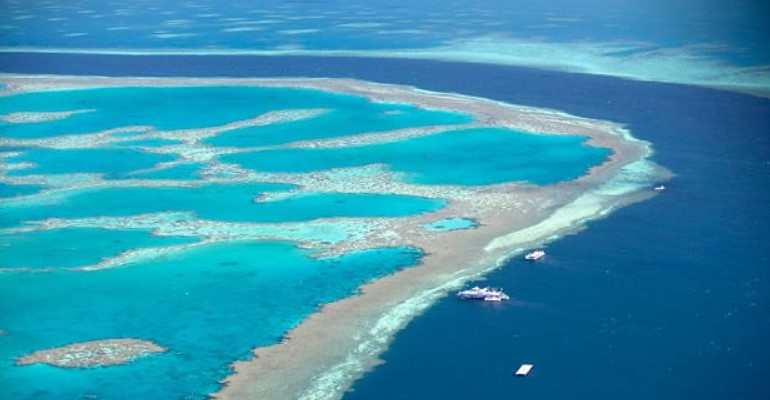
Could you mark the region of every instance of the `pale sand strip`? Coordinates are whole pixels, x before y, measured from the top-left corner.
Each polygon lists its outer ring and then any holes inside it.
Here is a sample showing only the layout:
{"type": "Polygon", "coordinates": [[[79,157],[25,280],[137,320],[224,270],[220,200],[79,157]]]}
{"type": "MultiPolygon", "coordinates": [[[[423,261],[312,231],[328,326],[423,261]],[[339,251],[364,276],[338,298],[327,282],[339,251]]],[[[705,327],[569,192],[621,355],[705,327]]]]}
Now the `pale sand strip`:
{"type": "MultiPolygon", "coordinates": [[[[29,90],[53,90],[70,87],[212,85],[292,86],[363,95],[377,101],[415,104],[423,108],[459,111],[473,115],[478,126],[502,126],[535,133],[588,135],[590,144],[611,148],[613,153],[609,160],[578,180],[545,187],[509,184],[446,192],[445,197],[451,202],[446,208],[429,216],[433,219],[458,216],[476,219],[481,224],[477,229],[428,234],[414,227],[426,218],[391,223],[365,240],[367,246],[402,244],[422,248],[426,254],[421,265],[362,286],[361,295],[329,304],[290,332],[282,343],[255,350],[256,359],[234,363],[235,373],[223,381],[227,385],[214,397],[222,399],[336,399],[362,374],[377,363],[377,357],[386,347],[392,335],[412,318],[448,291],[496,266],[499,261],[523,249],[542,244],[564,234],[580,229],[585,221],[603,216],[611,210],[652,195],[639,183],[658,179],[659,170],[646,164],[632,168],[650,154],[649,145],[630,136],[620,125],[570,116],[556,111],[514,106],[472,97],[427,92],[400,86],[372,84],[353,80],[316,79],[212,79],[66,78],[14,77],[2,93],[6,94],[29,90]]],[[[302,183],[305,189],[339,189],[345,182],[319,180],[302,183]]],[[[396,185],[397,191],[414,191],[407,185],[396,185]]],[[[353,250],[363,245],[358,244],[353,248],[338,247],[337,251],[353,250]]]]}
{"type": "Polygon", "coordinates": [[[23,112],[13,113],[1,116],[0,117],[0,121],[13,124],[39,123],[52,121],[67,118],[73,115],[95,111],[91,109],[86,109],[84,110],[80,110],[57,112],[23,112]]]}

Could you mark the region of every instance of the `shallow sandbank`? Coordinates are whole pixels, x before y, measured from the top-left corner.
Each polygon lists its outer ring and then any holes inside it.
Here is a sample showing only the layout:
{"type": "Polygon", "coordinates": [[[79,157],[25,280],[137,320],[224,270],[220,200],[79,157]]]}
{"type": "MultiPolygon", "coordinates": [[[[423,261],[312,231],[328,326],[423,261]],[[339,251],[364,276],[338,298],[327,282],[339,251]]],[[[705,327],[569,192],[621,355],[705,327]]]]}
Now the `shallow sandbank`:
{"type": "Polygon", "coordinates": [[[21,357],[16,360],[16,365],[45,364],[65,368],[82,368],[99,367],[124,364],[128,363],[139,357],[155,353],[165,352],[167,349],[152,342],[135,339],[106,339],[72,344],[55,348],[37,351],[21,357]]]}

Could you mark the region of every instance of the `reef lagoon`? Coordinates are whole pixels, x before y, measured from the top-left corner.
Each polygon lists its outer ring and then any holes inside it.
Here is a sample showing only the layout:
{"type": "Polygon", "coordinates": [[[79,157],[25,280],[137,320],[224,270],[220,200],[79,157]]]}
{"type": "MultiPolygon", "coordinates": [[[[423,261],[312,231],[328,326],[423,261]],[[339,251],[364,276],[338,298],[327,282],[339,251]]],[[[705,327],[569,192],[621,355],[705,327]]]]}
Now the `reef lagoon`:
{"type": "Polygon", "coordinates": [[[617,124],[453,94],[434,93],[407,87],[338,79],[140,79],[14,76],[4,78],[0,101],[2,210],[0,248],[3,300],[0,321],[3,380],[9,396],[17,398],[74,398],[88,396],[123,398],[181,398],[230,397],[297,398],[319,390],[336,397],[375,362],[391,335],[438,297],[527,248],[574,229],[614,208],[652,196],[650,185],[667,174],[647,160],[651,148],[617,124]],[[105,365],[103,351],[126,353],[105,365]],[[321,372],[338,374],[318,380],[321,372]],[[293,367],[291,376],[279,372],[293,367]]]}

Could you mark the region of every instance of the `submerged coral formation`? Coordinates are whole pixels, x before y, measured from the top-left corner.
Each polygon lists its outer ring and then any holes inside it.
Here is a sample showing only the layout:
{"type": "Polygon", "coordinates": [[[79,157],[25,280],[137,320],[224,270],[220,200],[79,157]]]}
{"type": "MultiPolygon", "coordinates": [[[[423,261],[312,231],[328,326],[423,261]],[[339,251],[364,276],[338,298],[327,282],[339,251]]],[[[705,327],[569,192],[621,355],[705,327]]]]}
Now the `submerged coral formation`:
{"type": "Polygon", "coordinates": [[[127,338],[129,339],[114,339],[98,340],[72,344],[60,347],[33,352],[16,360],[16,365],[25,365],[42,363],[65,368],[84,368],[126,364],[141,356],[168,351],[167,349],[149,341],[127,338]]]}

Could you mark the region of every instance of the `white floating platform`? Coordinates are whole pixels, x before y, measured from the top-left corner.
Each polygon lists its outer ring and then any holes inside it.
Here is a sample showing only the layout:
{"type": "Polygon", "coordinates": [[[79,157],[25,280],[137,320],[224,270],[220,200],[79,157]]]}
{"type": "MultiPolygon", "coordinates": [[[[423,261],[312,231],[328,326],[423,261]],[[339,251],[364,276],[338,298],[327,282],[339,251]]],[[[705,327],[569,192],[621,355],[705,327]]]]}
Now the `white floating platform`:
{"type": "Polygon", "coordinates": [[[533,366],[532,364],[522,364],[519,368],[515,373],[516,376],[527,376],[530,372],[532,370],[533,366]]]}

